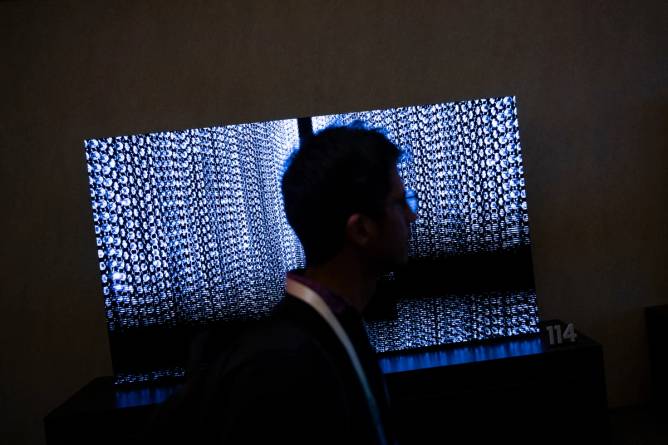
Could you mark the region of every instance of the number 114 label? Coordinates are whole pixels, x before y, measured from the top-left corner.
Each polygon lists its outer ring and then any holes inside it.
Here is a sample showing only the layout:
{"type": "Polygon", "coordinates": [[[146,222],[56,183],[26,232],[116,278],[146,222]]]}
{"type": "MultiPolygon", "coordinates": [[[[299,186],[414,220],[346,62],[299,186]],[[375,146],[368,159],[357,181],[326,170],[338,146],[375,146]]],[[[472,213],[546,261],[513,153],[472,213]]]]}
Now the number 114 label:
{"type": "Polygon", "coordinates": [[[577,340],[577,335],[575,331],[573,323],[568,323],[562,333],[562,326],[558,324],[546,326],[546,330],[548,331],[550,345],[560,345],[567,341],[573,343],[577,340]]]}

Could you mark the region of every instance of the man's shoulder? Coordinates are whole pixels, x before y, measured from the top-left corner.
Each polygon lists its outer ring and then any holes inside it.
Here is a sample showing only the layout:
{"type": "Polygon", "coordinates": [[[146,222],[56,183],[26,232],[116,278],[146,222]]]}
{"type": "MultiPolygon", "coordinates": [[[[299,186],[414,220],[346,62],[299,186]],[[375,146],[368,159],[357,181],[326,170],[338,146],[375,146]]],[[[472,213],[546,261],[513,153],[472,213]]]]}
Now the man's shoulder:
{"type": "Polygon", "coordinates": [[[295,396],[301,393],[313,395],[326,389],[341,388],[340,362],[338,353],[327,338],[320,330],[318,324],[319,320],[315,320],[298,306],[288,303],[289,307],[285,307],[268,319],[243,333],[234,346],[223,353],[215,371],[215,380],[223,384],[225,391],[243,391],[246,396],[255,391],[261,393],[263,397],[276,393],[293,392],[295,396]]]}
{"type": "Polygon", "coordinates": [[[271,317],[247,329],[219,355],[210,373],[214,381],[227,381],[242,386],[248,378],[271,385],[281,382],[282,386],[298,385],[305,387],[309,384],[330,386],[336,381],[339,386],[349,371],[350,364],[344,348],[325,320],[313,309],[305,303],[293,297],[286,297],[277,307],[271,317]]]}
{"type": "Polygon", "coordinates": [[[242,336],[240,346],[254,353],[264,352],[269,355],[276,353],[285,353],[296,355],[311,353],[325,353],[330,352],[332,347],[336,345],[332,340],[336,338],[324,319],[312,308],[302,301],[288,295],[277,305],[271,317],[247,332],[242,336]]]}

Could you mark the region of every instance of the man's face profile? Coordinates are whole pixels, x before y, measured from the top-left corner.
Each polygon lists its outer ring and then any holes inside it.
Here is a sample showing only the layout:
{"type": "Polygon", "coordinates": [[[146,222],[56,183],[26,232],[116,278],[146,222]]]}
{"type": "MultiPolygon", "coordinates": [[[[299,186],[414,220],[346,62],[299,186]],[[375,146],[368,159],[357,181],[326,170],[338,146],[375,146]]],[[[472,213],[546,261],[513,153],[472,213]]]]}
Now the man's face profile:
{"type": "Polygon", "coordinates": [[[390,178],[391,188],[383,204],[382,214],[379,220],[364,216],[361,221],[364,225],[366,234],[363,238],[362,246],[369,260],[384,271],[392,271],[396,266],[406,264],[408,257],[408,241],[410,234],[410,223],[416,220],[416,216],[406,204],[406,191],[396,168],[392,167],[390,178]]]}

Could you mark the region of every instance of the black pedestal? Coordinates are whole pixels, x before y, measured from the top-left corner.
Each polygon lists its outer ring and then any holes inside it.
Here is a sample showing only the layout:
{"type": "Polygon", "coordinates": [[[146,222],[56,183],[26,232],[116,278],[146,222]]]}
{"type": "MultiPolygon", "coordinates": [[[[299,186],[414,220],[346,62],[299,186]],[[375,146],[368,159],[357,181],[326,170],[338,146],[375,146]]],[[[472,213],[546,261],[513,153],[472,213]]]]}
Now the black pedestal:
{"type": "MultiPolygon", "coordinates": [[[[396,416],[395,427],[403,444],[422,443],[526,443],[608,443],[607,403],[604,377],[602,347],[579,332],[577,342],[551,346],[540,336],[499,340],[477,345],[450,346],[414,352],[387,355],[380,358],[396,416]]],[[[47,444],[131,443],[156,406],[176,391],[178,386],[119,388],[113,386],[112,377],[103,377],[94,380],[45,418],[47,444]]]]}
{"type": "Polygon", "coordinates": [[[401,443],[472,443],[561,444],[572,443],[605,444],[610,442],[602,346],[578,332],[576,343],[567,342],[558,346],[550,346],[544,337],[534,337],[458,347],[425,353],[421,357],[408,355],[381,360],[397,417],[401,443]]]}

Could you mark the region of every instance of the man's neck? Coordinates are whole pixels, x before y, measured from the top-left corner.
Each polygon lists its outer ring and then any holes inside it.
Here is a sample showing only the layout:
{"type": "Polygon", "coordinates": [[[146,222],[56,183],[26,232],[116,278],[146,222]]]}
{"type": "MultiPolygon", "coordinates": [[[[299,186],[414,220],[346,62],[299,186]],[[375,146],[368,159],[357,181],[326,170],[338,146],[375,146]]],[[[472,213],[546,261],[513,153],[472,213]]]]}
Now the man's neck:
{"type": "Polygon", "coordinates": [[[304,276],[321,284],[337,295],[344,299],[359,312],[362,313],[375,293],[379,275],[369,271],[360,265],[340,257],[338,257],[322,265],[307,267],[304,273],[304,276]]]}

